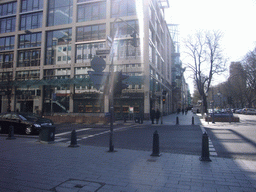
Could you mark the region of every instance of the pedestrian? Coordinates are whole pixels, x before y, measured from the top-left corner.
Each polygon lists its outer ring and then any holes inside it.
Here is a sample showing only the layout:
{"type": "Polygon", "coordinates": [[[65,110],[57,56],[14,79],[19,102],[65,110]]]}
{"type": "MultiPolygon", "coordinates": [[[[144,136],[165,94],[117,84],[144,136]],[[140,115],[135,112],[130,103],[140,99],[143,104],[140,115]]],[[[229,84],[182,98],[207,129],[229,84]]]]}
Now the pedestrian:
{"type": "Polygon", "coordinates": [[[188,112],[188,108],[186,106],[185,110],[185,114],[186,116],[188,112]]]}
{"type": "Polygon", "coordinates": [[[158,124],[160,116],[160,112],[158,108],[155,115],[156,119],[156,124],[158,124]]]}
{"type": "Polygon", "coordinates": [[[150,117],[152,122],[152,124],[154,124],[155,112],[154,108],[153,107],[150,113],[150,117]]]}

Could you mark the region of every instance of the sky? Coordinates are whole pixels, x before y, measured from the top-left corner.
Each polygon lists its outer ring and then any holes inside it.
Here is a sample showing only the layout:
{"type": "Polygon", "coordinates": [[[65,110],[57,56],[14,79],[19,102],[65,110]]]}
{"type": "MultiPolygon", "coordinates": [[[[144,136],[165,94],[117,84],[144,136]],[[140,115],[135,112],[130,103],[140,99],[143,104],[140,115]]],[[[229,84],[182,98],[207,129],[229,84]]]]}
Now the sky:
{"type": "MultiPolygon", "coordinates": [[[[233,61],[241,61],[245,55],[256,47],[256,0],[217,0],[213,1],[207,0],[169,0],[170,8],[165,10],[165,18],[168,24],[179,24],[179,38],[181,45],[180,49],[181,57],[181,62],[184,57],[182,46],[182,40],[190,34],[194,34],[198,30],[220,30],[223,34],[223,38],[221,42],[221,45],[224,51],[224,56],[228,58],[228,66],[233,61]]],[[[228,76],[228,73],[214,79],[213,84],[217,84],[226,80],[228,76]]],[[[193,81],[188,79],[187,82],[192,93],[193,93],[193,81]]],[[[185,76],[189,76],[187,71],[185,76]]]]}

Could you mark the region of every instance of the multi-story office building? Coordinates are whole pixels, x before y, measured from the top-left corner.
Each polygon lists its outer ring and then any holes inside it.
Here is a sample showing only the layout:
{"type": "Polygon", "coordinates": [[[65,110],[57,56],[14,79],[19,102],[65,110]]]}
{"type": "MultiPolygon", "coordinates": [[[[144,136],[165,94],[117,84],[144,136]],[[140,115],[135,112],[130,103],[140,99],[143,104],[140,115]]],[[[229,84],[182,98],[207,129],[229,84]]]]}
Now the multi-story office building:
{"type": "Polygon", "coordinates": [[[113,58],[114,71],[121,71],[130,76],[127,80],[129,87],[123,91],[121,96],[114,98],[114,110],[117,118],[133,113],[143,113],[145,118],[149,117],[150,109],[163,107],[163,113],[170,113],[174,110],[172,106],[172,76],[171,78],[173,42],[164,17],[164,11],[169,5],[169,0],[1,0],[0,5],[0,63],[1,113],[8,110],[15,111],[25,111],[43,113],[59,113],[63,112],[76,113],[104,113],[109,111],[109,98],[106,90],[104,91],[95,89],[87,71],[92,71],[91,62],[97,50],[111,49],[114,54],[105,55],[106,67],[105,72],[109,71],[109,67],[113,58]],[[162,90],[166,92],[166,100],[163,106],[159,100],[162,90]],[[133,31],[137,32],[137,46],[131,45],[133,31]],[[111,37],[113,42],[110,48],[106,37],[111,37]]]}

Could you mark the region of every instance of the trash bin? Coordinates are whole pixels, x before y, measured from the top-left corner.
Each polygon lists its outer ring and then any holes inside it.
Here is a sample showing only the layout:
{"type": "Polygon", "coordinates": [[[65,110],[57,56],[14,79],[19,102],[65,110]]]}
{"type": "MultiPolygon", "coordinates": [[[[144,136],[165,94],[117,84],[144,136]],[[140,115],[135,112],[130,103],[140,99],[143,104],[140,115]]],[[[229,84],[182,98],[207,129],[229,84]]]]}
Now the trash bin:
{"type": "Polygon", "coordinates": [[[47,125],[49,126],[42,126],[40,131],[39,132],[39,140],[45,142],[54,142],[55,136],[55,126],[47,125]]]}

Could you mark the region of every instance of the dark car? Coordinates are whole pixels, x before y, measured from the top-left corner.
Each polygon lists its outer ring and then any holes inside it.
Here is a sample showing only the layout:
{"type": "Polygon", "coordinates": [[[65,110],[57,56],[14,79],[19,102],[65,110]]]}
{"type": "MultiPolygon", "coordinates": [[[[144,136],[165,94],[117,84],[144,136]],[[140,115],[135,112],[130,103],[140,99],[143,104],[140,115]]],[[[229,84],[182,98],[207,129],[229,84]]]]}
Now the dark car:
{"type": "Polygon", "coordinates": [[[0,116],[0,133],[8,133],[10,125],[11,127],[11,124],[14,128],[14,133],[18,133],[30,135],[28,134],[38,134],[42,126],[46,126],[53,125],[53,121],[49,119],[43,118],[35,114],[31,113],[23,113],[15,112],[11,112],[9,113],[1,113],[0,116]]]}

